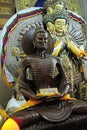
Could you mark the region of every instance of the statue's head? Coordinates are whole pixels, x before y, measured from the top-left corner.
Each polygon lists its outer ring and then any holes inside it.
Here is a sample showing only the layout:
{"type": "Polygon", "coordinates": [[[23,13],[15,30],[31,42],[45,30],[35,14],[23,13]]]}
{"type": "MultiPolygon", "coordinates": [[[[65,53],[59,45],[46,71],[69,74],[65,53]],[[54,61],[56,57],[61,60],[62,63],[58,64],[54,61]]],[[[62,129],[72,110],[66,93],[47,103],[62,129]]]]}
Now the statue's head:
{"type": "Polygon", "coordinates": [[[48,15],[49,14],[53,14],[53,0],[48,0],[44,3],[44,7],[48,15]]]}
{"type": "Polygon", "coordinates": [[[55,12],[60,12],[64,10],[65,8],[66,10],[66,6],[64,1],[62,0],[48,0],[44,3],[44,7],[47,13],[48,14],[52,14],[50,15],[57,13],[55,12]]]}
{"type": "Polygon", "coordinates": [[[48,47],[48,32],[43,29],[45,28],[39,27],[37,28],[36,28],[33,41],[34,48],[36,48],[38,50],[42,51],[47,49],[48,47]]]}
{"type": "Polygon", "coordinates": [[[35,28],[34,27],[30,29],[30,30],[25,33],[22,39],[22,43],[20,44],[22,44],[22,48],[25,54],[29,55],[33,55],[36,54],[36,50],[40,48],[41,44],[45,43],[44,44],[44,47],[42,48],[46,49],[47,48],[46,52],[48,53],[46,54],[51,54],[53,50],[53,42],[52,38],[48,33],[48,32],[44,30],[41,26],[35,28]]]}
{"type": "Polygon", "coordinates": [[[66,8],[65,3],[64,1],[60,0],[54,0],[53,9],[53,13],[55,14],[57,12],[61,12],[66,8]]]}
{"type": "Polygon", "coordinates": [[[63,35],[67,32],[68,28],[68,19],[67,14],[61,13],[62,14],[56,13],[54,17],[55,33],[56,31],[59,35],[63,35]]]}
{"type": "Polygon", "coordinates": [[[44,23],[46,27],[48,32],[51,34],[54,32],[54,24],[53,15],[45,15],[44,18],[44,23]]]}

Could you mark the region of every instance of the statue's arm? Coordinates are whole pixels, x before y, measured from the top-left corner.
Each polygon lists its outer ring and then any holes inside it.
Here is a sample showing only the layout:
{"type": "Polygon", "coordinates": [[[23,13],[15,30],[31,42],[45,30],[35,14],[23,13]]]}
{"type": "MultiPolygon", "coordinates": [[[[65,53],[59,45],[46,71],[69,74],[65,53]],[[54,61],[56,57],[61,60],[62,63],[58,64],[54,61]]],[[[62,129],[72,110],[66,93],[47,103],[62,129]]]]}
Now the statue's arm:
{"type": "Polygon", "coordinates": [[[78,46],[74,44],[74,42],[69,39],[67,39],[68,48],[73,52],[71,53],[74,53],[77,57],[82,58],[85,56],[87,56],[87,52],[85,52],[85,51],[80,49],[80,47],[78,47],[78,46]]]}
{"type": "Polygon", "coordinates": [[[39,100],[41,100],[45,98],[47,96],[37,96],[32,89],[32,87],[36,87],[35,86],[31,86],[28,82],[28,84],[22,81],[20,81],[20,88],[19,86],[20,91],[23,95],[25,97],[28,99],[39,100]]]}
{"type": "Polygon", "coordinates": [[[57,61],[57,67],[59,72],[61,76],[61,81],[60,82],[59,91],[60,91],[62,96],[64,96],[66,94],[70,93],[71,89],[71,85],[68,79],[65,71],[63,67],[63,66],[58,58],[57,59],[58,63],[57,61]]]}
{"type": "Polygon", "coordinates": [[[38,100],[43,98],[45,97],[36,96],[35,92],[36,90],[35,89],[35,85],[33,79],[31,80],[26,79],[26,71],[28,67],[32,67],[31,66],[29,59],[30,58],[26,58],[23,62],[22,65],[22,69],[20,79],[19,88],[20,92],[24,95],[23,96],[29,99],[31,99],[38,100]],[[35,91],[34,92],[34,90],[35,90],[35,91]]]}

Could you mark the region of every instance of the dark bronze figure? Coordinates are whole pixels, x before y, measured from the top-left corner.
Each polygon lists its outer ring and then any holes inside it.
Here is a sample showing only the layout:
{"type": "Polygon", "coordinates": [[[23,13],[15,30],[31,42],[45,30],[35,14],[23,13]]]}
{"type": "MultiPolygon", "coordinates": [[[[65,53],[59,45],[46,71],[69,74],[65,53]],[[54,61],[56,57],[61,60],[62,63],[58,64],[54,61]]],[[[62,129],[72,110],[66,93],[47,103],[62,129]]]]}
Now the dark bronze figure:
{"type": "Polygon", "coordinates": [[[39,93],[40,93],[40,89],[46,88],[50,88],[54,87],[57,88],[60,94],[57,96],[65,96],[63,95],[69,93],[70,88],[70,84],[68,83],[67,78],[59,59],[57,58],[52,57],[54,56],[48,55],[46,53],[47,48],[48,50],[48,34],[44,29],[40,28],[41,29],[37,29],[34,35],[33,44],[35,51],[36,49],[36,54],[33,56],[28,56],[23,60],[22,67],[22,72],[23,70],[21,77],[20,91],[26,96],[24,97],[35,99],[39,99],[43,97],[37,97],[36,94],[39,93]],[[56,76],[55,77],[56,69],[59,69],[57,70],[60,76],[59,75],[60,81],[60,83],[58,83],[58,75],[56,76]],[[26,75],[28,68],[30,72],[27,72],[33,76],[31,77],[30,75],[26,75]],[[28,81],[28,78],[32,78],[30,79],[28,81]],[[32,97],[31,95],[32,92],[32,97]]]}
{"type": "MultiPolygon", "coordinates": [[[[64,71],[62,64],[60,62],[59,58],[57,58],[53,56],[46,53],[46,51],[48,47],[48,32],[47,32],[42,28],[40,27],[35,30],[33,41],[33,45],[35,52],[36,53],[32,56],[29,56],[25,57],[22,63],[22,72],[21,72],[19,88],[21,92],[28,101],[28,106],[25,106],[25,109],[22,108],[22,110],[20,109],[11,116],[12,119],[17,122],[21,130],[24,130],[29,129],[26,127],[30,127],[28,128],[31,129],[31,126],[36,123],[41,121],[45,121],[49,122],[46,124],[53,123],[57,123],[61,124],[65,122],[67,125],[67,122],[71,123],[71,127],[72,126],[74,121],[77,121],[78,123],[78,117],[76,117],[76,114],[86,114],[87,112],[86,110],[87,108],[86,102],[81,101],[80,103],[77,101],[70,100],[74,98],[68,98],[67,99],[67,95],[70,93],[71,89],[71,84],[68,82],[66,74],[64,71]],[[78,110],[79,108],[79,112],[78,110]]],[[[86,119],[86,115],[82,115],[82,118],[80,119],[86,119]]],[[[5,130],[4,124],[1,130],[5,130]]],[[[7,122],[9,120],[8,118],[7,122]]]]}

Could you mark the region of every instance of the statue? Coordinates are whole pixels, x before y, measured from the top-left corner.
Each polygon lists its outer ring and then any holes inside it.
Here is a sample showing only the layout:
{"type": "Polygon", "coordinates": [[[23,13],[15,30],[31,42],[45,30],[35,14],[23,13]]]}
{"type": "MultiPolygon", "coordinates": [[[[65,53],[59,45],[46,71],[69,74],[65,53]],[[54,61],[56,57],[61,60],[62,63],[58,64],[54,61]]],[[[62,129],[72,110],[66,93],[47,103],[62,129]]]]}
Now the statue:
{"type": "Polygon", "coordinates": [[[55,14],[56,12],[60,12],[66,9],[66,6],[64,1],[58,0],[49,0],[44,2],[44,7],[46,11],[47,14],[55,14]]]}
{"type": "MultiPolygon", "coordinates": [[[[46,15],[47,12],[47,17],[50,16],[51,17],[49,22],[46,22],[45,27],[47,23],[49,27],[45,28],[46,29],[47,29],[53,38],[55,44],[56,40],[58,41],[57,37],[55,34],[54,18],[54,14],[56,19],[56,13],[59,17],[59,13],[63,12],[67,14],[69,17],[70,18],[66,17],[68,18],[66,27],[68,26],[68,29],[70,35],[70,38],[73,39],[75,44],[81,48],[81,49],[86,50],[86,42],[85,35],[82,30],[81,28],[85,25],[85,21],[78,15],[78,16],[66,9],[66,5],[63,1],[57,0],[48,0],[43,4],[45,5],[44,8],[32,8],[28,11],[27,12],[24,16],[22,11],[19,17],[16,17],[15,15],[14,23],[14,27],[12,26],[8,25],[10,29],[12,27],[12,32],[9,31],[9,35],[8,33],[6,33],[6,37],[2,37],[4,38],[3,42],[3,51],[1,61],[2,59],[2,68],[3,78],[8,87],[12,86],[16,82],[15,80],[15,76],[17,79],[20,74],[20,67],[18,58],[21,57],[19,56],[17,57],[15,54],[15,57],[11,55],[11,48],[16,47],[20,49],[21,54],[23,53],[23,50],[21,48],[21,43],[23,35],[27,31],[32,27],[36,28],[38,25],[43,27],[43,21],[45,21],[42,17],[46,15]],[[16,23],[15,20],[16,19],[18,19],[17,21],[20,21],[19,24],[16,23]],[[13,36],[15,32],[15,39],[13,36]],[[19,19],[21,18],[22,18],[22,14],[23,16],[23,19],[19,19]],[[8,45],[7,43],[8,41],[9,39],[9,43],[8,45]],[[6,44],[4,43],[4,41],[6,41],[6,44]],[[17,26],[16,27],[15,23],[17,24],[17,26]],[[50,30],[48,30],[49,28],[50,26],[50,30]],[[14,40],[16,41],[14,44],[14,40]],[[48,10],[52,9],[51,10],[51,11],[48,10]],[[31,12],[33,11],[34,13],[31,12]],[[69,25],[68,23],[69,21],[69,25]],[[20,28],[19,26],[20,24],[20,28]],[[12,37],[14,38],[11,38],[12,37]]],[[[74,76],[76,77],[74,79],[72,78],[73,81],[75,79],[75,83],[76,81],[80,82],[81,81],[83,76],[81,78],[81,73],[80,73],[76,71],[77,69],[79,72],[78,67],[77,67],[75,71],[73,71],[78,73],[76,73],[74,75],[78,75],[79,74],[79,76],[74,76]],[[76,78],[79,77],[79,80],[76,78]]],[[[56,45],[56,43],[54,47],[56,51],[57,50],[56,45]]],[[[81,71],[83,71],[82,69],[85,67],[83,67],[82,66],[81,71]]],[[[20,55],[18,51],[18,53],[17,55],[20,55]]],[[[67,28],[63,27],[65,28],[66,31],[67,29],[67,28]]],[[[55,52],[56,53],[55,55],[59,54],[55,52]]],[[[5,31],[8,32],[8,31],[9,30],[5,31]]],[[[72,72],[70,72],[70,73],[74,73],[72,72]]],[[[25,10],[24,13],[26,12],[25,10]]],[[[73,75],[73,74],[69,74],[72,75],[73,75]]],[[[29,47],[28,45],[27,47],[29,47]]],[[[15,50],[17,51],[19,50],[15,50]]],[[[71,64],[70,62],[69,64],[71,64]]],[[[86,77],[85,75],[84,77],[86,77]]],[[[77,84],[76,82],[75,84],[77,84]]],[[[59,48],[58,49],[59,51],[59,48]]]]}
{"type": "MultiPolygon", "coordinates": [[[[26,120],[22,118],[25,123],[19,124],[20,128],[27,127],[27,122],[29,118],[30,124],[35,123],[40,120],[43,119],[53,122],[57,122],[60,124],[62,124],[58,122],[64,121],[65,123],[65,119],[71,119],[73,120],[70,116],[74,117],[74,115],[72,116],[72,113],[81,114],[81,119],[83,119],[84,113],[87,113],[86,111],[87,105],[86,107],[86,102],[78,101],[68,102],[67,104],[67,100],[74,99],[67,96],[74,89],[74,84],[75,84],[83,80],[85,76],[86,79],[86,75],[83,77],[83,73],[84,73],[81,60],[82,59],[87,55],[85,51],[84,50],[85,43],[84,41],[85,37],[84,32],[83,34],[80,26],[80,28],[75,30],[75,27],[72,21],[68,17],[67,12],[64,7],[62,3],[61,5],[62,5],[61,8],[57,7],[60,9],[58,10],[56,6],[54,12],[54,6],[50,6],[50,7],[47,12],[47,18],[51,18],[48,21],[44,22],[47,27],[47,30],[51,35],[53,39],[54,45],[54,49],[53,54],[52,52],[52,48],[49,50],[51,50],[49,54],[51,54],[51,53],[56,56],[58,56],[61,58],[55,58],[51,56],[46,57],[49,49],[47,48],[46,47],[48,45],[49,47],[50,42],[45,46],[46,50],[42,52],[43,48],[38,48],[42,50],[37,51],[38,45],[36,47],[33,40],[33,54],[35,55],[31,56],[28,52],[28,47],[27,50],[27,57],[22,59],[23,60],[22,65],[23,69],[22,74],[20,78],[21,79],[20,84],[20,90],[25,97],[29,101],[20,108],[17,110],[22,110],[15,113],[11,116],[11,120],[12,118],[15,120],[21,117],[28,115],[33,116],[34,113],[34,117],[29,117],[26,120]],[[58,65],[58,69],[56,66],[57,75],[56,73],[55,79],[53,72],[52,75],[54,77],[47,76],[46,79],[43,75],[43,79],[44,80],[39,80],[36,78],[37,76],[41,79],[42,77],[41,77],[44,72],[47,74],[47,71],[43,69],[42,74],[39,73],[42,69],[43,68],[48,66],[47,70],[50,66],[51,60],[59,63],[56,63],[61,66],[60,68],[58,65]],[[55,104],[60,105],[62,110],[63,107],[63,113],[61,113],[59,117],[59,113],[61,112],[53,113],[50,117],[48,113],[52,106],[56,109],[56,108],[55,104]],[[78,77],[74,80],[73,68],[74,68],[74,72],[80,71],[81,72],[78,77]],[[40,106],[48,106],[46,107],[50,109],[43,115],[43,111],[40,106]],[[68,82],[68,86],[64,89],[63,84],[64,82],[61,81],[62,77],[67,84],[68,82]],[[46,58],[50,57],[49,61],[43,62],[43,66],[42,63],[43,59],[48,59],[46,58]],[[65,116],[66,117],[60,117],[61,116],[65,111],[65,116]],[[32,70],[31,68],[32,64],[36,64],[35,65],[32,70]],[[44,89],[42,88],[48,85],[47,89],[42,90],[44,89]],[[42,68],[41,69],[37,71],[38,66],[42,68]],[[39,113],[37,109],[35,108],[39,108],[40,112],[39,113]],[[32,75],[33,70],[34,72],[34,77],[32,75]],[[78,42],[77,36],[79,36],[79,40],[78,42]],[[61,61],[63,62],[63,66],[61,65],[61,61]],[[34,60],[33,62],[33,58],[37,58],[34,60]],[[38,58],[42,58],[40,60],[40,62],[38,58]],[[60,86],[57,86],[59,82],[60,86]],[[62,70],[60,73],[61,68],[62,66],[62,70]],[[37,62],[36,61],[35,63],[36,59],[38,59],[37,62]],[[81,78],[77,79],[79,76],[81,78]],[[34,79],[35,77],[34,81],[33,83],[33,77],[34,79]],[[33,108],[33,113],[31,112],[33,108]],[[72,38],[73,39],[75,40],[73,42],[72,38]],[[44,85],[41,84],[44,82],[44,85]],[[31,86],[35,86],[35,88],[33,87],[31,86]],[[26,109],[28,110],[26,113],[26,109]],[[52,80],[53,77],[54,80],[52,80]],[[65,108],[67,108],[66,111],[65,108]],[[44,65],[46,64],[47,66],[44,65]],[[56,90],[55,88],[56,85],[56,90]],[[82,109],[77,109],[80,108],[82,109]],[[57,115],[57,120],[56,118],[57,115]]],[[[17,58],[17,61],[20,56],[20,54],[16,56],[16,60],[17,58]]],[[[53,69],[52,72],[54,71],[55,66],[51,66],[54,67],[48,70],[53,69]]],[[[23,48],[25,52],[26,48],[23,48]]],[[[3,127],[2,126],[2,130],[5,128],[3,127]]],[[[58,2],[58,6],[59,6],[59,4],[58,2]]],[[[25,45],[21,46],[24,47],[24,46],[25,45]]],[[[49,74],[50,75],[51,71],[49,74]]],[[[29,128],[30,130],[30,125],[29,128]]]]}
{"type": "Polygon", "coordinates": [[[38,121],[42,120],[52,122],[59,123],[64,121],[69,118],[71,114],[75,113],[78,114],[82,114],[80,113],[86,114],[87,112],[86,110],[87,106],[85,102],[78,101],[77,101],[69,96],[71,89],[71,84],[68,82],[66,74],[62,65],[59,59],[59,58],[52,56],[46,53],[46,51],[48,47],[48,37],[49,35],[47,31],[40,27],[38,27],[35,31],[33,41],[33,45],[35,52],[36,53],[32,56],[27,56],[23,59],[22,64],[22,70],[20,78],[19,89],[24,96],[28,101],[22,106],[12,115],[7,120],[2,127],[1,130],[5,130],[5,129],[9,123],[14,124],[12,123],[16,122],[14,127],[14,125],[10,125],[12,126],[7,129],[11,130],[15,128],[16,130],[23,129],[32,125],[38,121]],[[79,106],[79,102],[80,102],[80,105],[82,106],[79,106]],[[57,73],[54,72],[57,71],[57,73]]]}
{"type": "MultiPolygon", "coordinates": [[[[76,23],[76,24],[71,20],[67,11],[64,6],[65,6],[64,3],[59,2],[59,0],[56,3],[55,0],[51,3],[52,10],[53,10],[51,14],[48,10],[47,8],[46,12],[47,11],[45,15],[44,16],[44,24],[47,30],[51,35],[55,44],[54,45],[54,50],[52,54],[56,56],[59,56],[62,61],[66,72],[70,82],[71,82],[72,86],[72,92],[74,88],[75,90],[75,86],[84,80],[86,81],[86,74],[84,70],[86,67],[87,66],[83,67],[83,64],[87,65],[85,64],[86,61],[87,53],[85,49],[86,45],[86,36],[81,26],[79,26],[80,25],[76,23]],[[61,9],[58,11],[56,7],[56,11],[54,7],[57,6],[58,3],[58,6],[63,7],[58,9],[61,9]],[[83,62],[83,60],[85,60],[84,63],[83,62]],[[78,29],[77,27],[78,26],[78,29]]],[[[49,7],[50,5],[50,1],[48,1],[46,7],[49,7]]]]}
{"type": "MultiPolygon", "coordinates": [[[[45,51],[48,49],[48,33],[41,28],[42,29],[39,29],[37,28],[34,35],[33,41],[33,45],[36,52],[35,59],[34,56],[30,57],[29,56],[23,60],[23,64],[21,80],[20,90],[22,91],[23,95],[27,96],[27,92],[33,93],[31,88],[33,88],[33,86],[30,85],[29,89],[27,86],[27,83],[29,87],[29,83],[36,86],[34,87],[38,89],[37,90],[37,93],[35,89],[35,93],[35,94],[26,98],[31,98],[32,96],[32,99],[35,95],[36,94],[38,94],[41,88],[50,88],[54,86],[54,87],[57,87],[57,83],[56,86],[54,85],[55,83],[54,84],[54,79],[56,79],[56,77],[54,77],[54,72],[56,69],[56,65],[58,70],[58,66],[59,68],[62,68],[58,71],[61,73],[61,79],[62,77],[61,81],[63,85],[59,85],[58,83],[58,86],[63,86],[67,86],[68,82],[65,81],[67,81],[66,74],[64,77],[64,69],[63,71],[62,65],[60,65],[57,66],[57,64],[61,64],[61,63],[57,63],[60,61],[56,61],[51,58],[52,59],[48,58],[52,56],[47,56],[45,51]],[[26,73],[30,73],[29,74],[33,73],[33,76],[30,76],[31,80],[30,78],[28,82],[28,77],[26,73]],[[52,67],[50,68],[50,64],[53,64],[51,65],[55,67],[52,67]],[[47,71],[49,67],[49,74],[47,73],[47,71]],[[46,82],[48,83],[45,83],[45,78],[47,80],[46,82]],[[27,70],[28,68],[29,66],[29,70],[27,70]],[[63,84],[63,80],[65,80],[64,82],[63,84]],[[25,87],[23,90],[24,85],[25,87]],[[35,66],[35,67],[32,66],[36,65],[35,66]],[[41,69],[42,67],[43,69],[43,70],[41,69]],[[47,76],[48,74],[50,76],[47,76]],[[25,92],[24,92],[25,90],[27,91],[25,92]],[[47,65],[48,67],[46,67],[47,65]],[[62,67],[60,67],[59,66],[60,66],[62,67]],[[28,71],[30,72],[27,72],[28,71]],[[28,92],[27,90],[28,89],[28,92]]],[[[63,92],[62,95],[63,96],[65,95],[63,93],[64,93],[66,92],[63,92]]],[[[39,97],[35,97],[36,100],[39,97]]],[[[66,94],[68,92],[67,90],[66,94]]],[[[58,87],[60,88],[62,87],[58,87]]],[[[64,87],[66,88],[68,87],[64,87]]],[[[56,83],[56,80],[55,81],[56,83]]]]}
{"type": "MultiPolygon", "coordinates": [[[[70,93],[71,86],[69,82],[68,83],[67,78],[62,65],[59,59],[48,54],[46,54],[46,51],[48,47],[48,38],[49,34],[42,28],[40,26],[40,28],[38,27],[35,32],[33,40],[33,46],[34,48],[36,53],[32,56],[28,56],[25,58],[24,59],[22,63],[22,70],[20,78],[19,89],[23,95],[26,99],[27,100],[34,100],[35,102],[35,104],[42,102],[42,106],[43,106],[43,102],[53,103],[53,104],[56,108],[54,102],[58,102],[63,108],[62,104],[61,103],[62,101],[59,103],[59,98],[60,99],[65,98],[63,97],[70,93]],[[56,69],[58,71],[56,75],[55,73],[56,69]],[[56,101],[57,99],[58,101],[56,101]]],[[[56,122],[64,120],[70,115],[71,111],[71,110],[68,106],[67,109],[70,109],[70,113],[69,111],[68,114],[66,110],[66,116],[64,117],[60,116],[56,117],[56,119],[55,121],[55,117],[50,117],[50,115],[46,113],[43,115],[42,109],[41,114],[38,111],[38,115],[35,111],[36,107],[36,104],[33,108],[35,113],[35,120],[33,117],[32,120],[29,116],[30,124],[34,123],[31,121],[35,121],[34,122],[42,118],[41,117],[41,116],[46,119],[49,120],[56,122]],[[35,110],[34,108],[35,106],[35,110]]],[[[34,113],[30,112],[29,111],[29,115],[33,116],[34,113]]],[[[13,120],[15,117],[15,112],[12,116],[13,120]]],[[[55,115],[60,112],[55,113],[55,109],[53,113],[55,114],[55,115]]],[[[67,104],[67,102],[64,102],[64,104],[67,104]]],[[[38,105],[37,108],[40,107],[40,105],[38,105]]],[[[25,122],[23,128],[25,125],[26,123],[25,122]]],[[[31,106],[31,104],[28,105],[31,106]]],[[[16,112],[19,113],[19,112],[20,111],[16,112]]],[[[20,117],[22,114],[21,112],[21,114],[20,117]]],[[[3,126],[2,129],[3,130],[3,126]]],[[[31,110],[31,107],[30,108],[31,110]]],[[[64,112],[65,114],[65,111],[64,112]]]]}

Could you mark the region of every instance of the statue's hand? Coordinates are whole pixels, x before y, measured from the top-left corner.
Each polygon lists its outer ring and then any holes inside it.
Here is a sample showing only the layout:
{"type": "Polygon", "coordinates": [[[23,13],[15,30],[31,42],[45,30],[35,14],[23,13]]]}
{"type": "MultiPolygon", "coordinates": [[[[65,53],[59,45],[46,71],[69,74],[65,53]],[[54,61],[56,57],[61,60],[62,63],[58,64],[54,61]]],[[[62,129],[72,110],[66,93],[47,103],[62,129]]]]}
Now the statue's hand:
{"type": "Polygon", "coordinates": [[[47,97],[48,96],[35,96],[35,100],[45,100],[47,97]]]}
{"type": "Polygon", "coordinates": [[[71,86],[68,84],[67,84],[64,86],[65,88],[62,94],[61,93],[61,97],[62,97],[67,94],[69,94],[71,90],[71,86]]]}
{"type": "Polygon", "coordinates": [[[46,98],[48,96],[43,96],[35,95],[35,93],[33,93],[33,90],[32,92],[30,88],[29,91],[28,91],[24,89],[20,89],[20,90],[24,96],[30,99],[37,100],[42,100],[46,98]]]}

